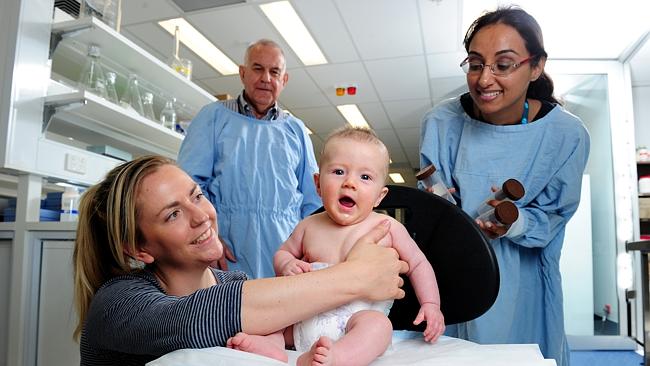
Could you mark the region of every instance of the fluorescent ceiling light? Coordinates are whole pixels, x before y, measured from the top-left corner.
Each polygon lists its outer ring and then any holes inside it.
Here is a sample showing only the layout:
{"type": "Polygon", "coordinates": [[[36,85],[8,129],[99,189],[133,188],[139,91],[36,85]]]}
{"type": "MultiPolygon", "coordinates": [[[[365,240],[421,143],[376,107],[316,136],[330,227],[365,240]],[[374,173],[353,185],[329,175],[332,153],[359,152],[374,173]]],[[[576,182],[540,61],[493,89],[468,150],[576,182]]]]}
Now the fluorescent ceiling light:
{"type": "Polygon", "coordinates": [[[305,65],[315,65],[326,64],[327,60],[311,35],[289,1],[280,1],[272,3],[260,4],[260,8],[296,54],[305,65]]]}
{"type": "Polygon", "coordinates": [[[363,127],[370,128],[370,127],[358,108],[355,104],[349,104],[345,105],[338,105],[337,108],[350,125],[357,127],[363,127]]]}
{"type": "Polygon", "coordinates": [[[391,180],[395,183],[405,183],[405,181],[403,177],[400,173],[390,173],[389,176],[391,180]]]}
{"type": "Polygon", "coordinates": [[[180,41],[211,66],[223,75],[233,75],[239,73],[239,67],[229,58],[183,18],[177,18],[158,22],[158,24],[173,36],[175,32],[175,27],[178,26],[180,32],[179,37],[180,41]]]}

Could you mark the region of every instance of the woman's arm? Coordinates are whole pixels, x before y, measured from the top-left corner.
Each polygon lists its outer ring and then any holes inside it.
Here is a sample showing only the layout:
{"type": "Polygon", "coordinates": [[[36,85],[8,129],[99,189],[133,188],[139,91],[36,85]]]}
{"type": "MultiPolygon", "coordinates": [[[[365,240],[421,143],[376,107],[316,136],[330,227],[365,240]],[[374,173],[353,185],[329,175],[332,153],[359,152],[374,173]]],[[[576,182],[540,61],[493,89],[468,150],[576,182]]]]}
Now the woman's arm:
{"type": "Polygon", "coordinates": [[[358,240],[345,261],[330,268],[293,276],[261,279],[243,282],[241,319],[243,331],[250,334],[268,334],[300,321],[354,300],[362,299],[374,301],[404,297],[404,291],[400,288],[404,282],[398,275],[408,270],[407,264],[399,259],[395,249],[379,247],[375,244],[388,233],[389,226],[388,221],[384,221],[358,240]]]}

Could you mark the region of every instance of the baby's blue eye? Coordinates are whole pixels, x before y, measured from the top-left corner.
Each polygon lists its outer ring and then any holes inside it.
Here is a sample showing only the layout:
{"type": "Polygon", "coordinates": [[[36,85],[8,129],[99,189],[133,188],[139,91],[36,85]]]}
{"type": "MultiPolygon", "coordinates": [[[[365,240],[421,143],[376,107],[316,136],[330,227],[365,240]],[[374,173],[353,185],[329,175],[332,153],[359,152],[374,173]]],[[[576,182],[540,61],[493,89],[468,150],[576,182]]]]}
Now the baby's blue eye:
{"type": "Polygon", "coordinates": [[[371,178],[370,176],[366,174],[362,174],[361,177],[362,180],[370,180],[371,178]]]}
{"type": "Polygon", "coordinates": [[[337,175],[343,175],[344,173],[342,169],[335,169],[334,172],[337,175]]]}

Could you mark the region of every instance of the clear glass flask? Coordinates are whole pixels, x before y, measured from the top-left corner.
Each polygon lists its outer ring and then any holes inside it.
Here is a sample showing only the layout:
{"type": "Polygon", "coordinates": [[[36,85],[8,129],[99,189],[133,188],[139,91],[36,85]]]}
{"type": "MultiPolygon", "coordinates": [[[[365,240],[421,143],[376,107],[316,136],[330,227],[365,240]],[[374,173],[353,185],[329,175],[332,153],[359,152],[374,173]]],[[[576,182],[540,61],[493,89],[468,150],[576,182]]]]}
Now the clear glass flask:
{"type": "Polygon", "coordinates": [[[153,108],[153,97],[154,99],[153,93],[149,92],[145,92],[144,94],[143,92],[143,98],[142,102],[143,106],[143,115],[147,118],[151,120],[156,121],[156,120],[153,108]]]}
{"type": "Polygon", "coordinates": [[[182,58],[179,57],[179,53],[180,41],[179,39],[180,35],[180,29],[176,25],[174,35],[174,46],[172,52],[172,56],[170,57],[169,64],[175,71],[182,75],[189,80],[191,80],[192,70],[192,64],[191,60],[182,58]]]}
{"type": "Polygon", "coordinates": [[[117,74],[112,71],[108,71],[110,72],[106,72],[106,87],[107,99],[112,102],[118,104],[119,101],[117,95],[116,88],[117,74]]]}
{"type": "Polygon", "coordinates": [[[165,106],[160,113],[160,121],[163,126],[172,130],[174,130],[177,122],[177,116],[174,104],[176,98],[173,98],[166,101],[165,106]]]}
{"type": "Polygon", "coordinates": [[[480,215],[494,208],[488,203],[493,200],[504,201],[516,201],[522,198],[525,194],[525,190],[522,184],[517,180],[512,178],[505,181],[502,185],[501,189],[493,193],[489,196],[486,199],[477,209],[478,216],[480,215]]]}
{"type": "Polygon", "coordinates": [[[140,92],[139,83],[137,75],[133,73],[131,73],[128,78],[127,87],[124,93],[120,99],[120,105],[127,109],[133,110],[141,115],[144,115],[142,100],[140,92]]]}
{"type": "Polygon", "coordinates": [[[422,182],[425,188],[429,189],[433,193],[445,199],[454,204],[456,204],[455,200],[449,191],[442,178],[434,165],[429,165],[419,171],[416,175],[417,180],[422,182]]]}
{"type": "Polygon", "coordinates": [[[79,81],[79,88],[84,89],[97,95],[103,98],[108,99],[106,88],[106,81],[104,72],[100,60],[100,47],[94,44],[90,44],[88,48],[86,61],[81,73],[79,81]]]}

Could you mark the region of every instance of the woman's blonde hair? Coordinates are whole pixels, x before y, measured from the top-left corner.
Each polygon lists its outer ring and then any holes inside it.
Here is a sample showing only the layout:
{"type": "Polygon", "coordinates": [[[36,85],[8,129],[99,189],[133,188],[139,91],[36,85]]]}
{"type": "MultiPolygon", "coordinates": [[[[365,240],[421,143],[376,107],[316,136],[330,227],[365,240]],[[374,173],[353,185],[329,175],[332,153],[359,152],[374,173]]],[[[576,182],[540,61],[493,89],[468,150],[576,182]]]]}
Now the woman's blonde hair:
{"type": "Polygon", "coordinates": [[[78,341],[92,299],[99,287],[111,278],[135,271],[132,260],[124,252],[134,253],[143,240],[137,224],[138,210],[136,194],[142,179],[164,165],[175,164],[171,159],[151,154],[120,165],[111,170],[101,182],[89,188],[81,197],[79,208],[79,216],[73,257],[74,269],[75,304],[79,320],[73,336],[78,341]]]}

